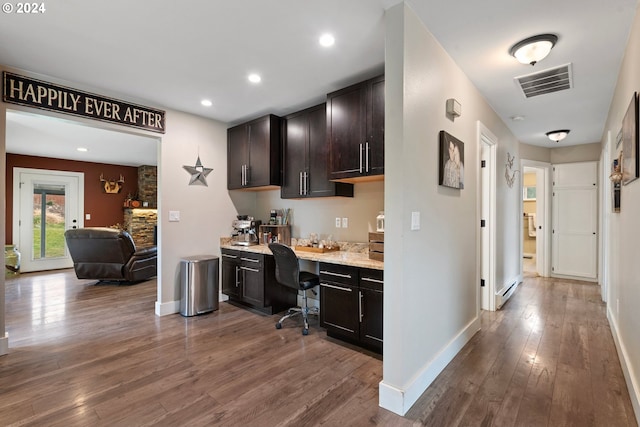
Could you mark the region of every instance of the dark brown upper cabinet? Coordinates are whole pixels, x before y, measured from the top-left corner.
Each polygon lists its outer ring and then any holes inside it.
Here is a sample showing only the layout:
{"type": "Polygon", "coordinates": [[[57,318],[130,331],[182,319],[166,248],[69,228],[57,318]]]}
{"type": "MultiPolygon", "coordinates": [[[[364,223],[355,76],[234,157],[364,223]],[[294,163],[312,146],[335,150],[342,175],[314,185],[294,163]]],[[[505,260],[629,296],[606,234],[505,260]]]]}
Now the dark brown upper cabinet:
{"type": "Polygon", "coordinates": [[[326,136],[326,104],[322,104],[289,115],[284,118],[283,159],[283,174],[281,192],[281,199],[339,196],[353,197],[353,184],[328,181],[328,146],[326,136]]]}
{"type": "Polygon", "coordinates": [[[384,75],[345,88],[327,95],[327,105],[326,110],[329,147],[329,179],[350,182],[382,178],[384,174],[384,75]]]}
{"type": "Polygon", "coordinates": [[[228,190],[241,189],[262,189],[275,188],[281,186],[281,118],[274,115],[268,115],[228,129],[227,160],[228,164],[227,173],[228,190]]]}

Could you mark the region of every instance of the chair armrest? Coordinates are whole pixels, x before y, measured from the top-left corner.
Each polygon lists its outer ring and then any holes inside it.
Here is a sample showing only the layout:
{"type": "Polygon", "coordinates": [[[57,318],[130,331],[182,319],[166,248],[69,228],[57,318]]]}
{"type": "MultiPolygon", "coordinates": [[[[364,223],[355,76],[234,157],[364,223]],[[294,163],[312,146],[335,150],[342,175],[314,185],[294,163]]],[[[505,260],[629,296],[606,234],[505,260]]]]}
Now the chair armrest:
{"type": "Polygon", "coordinates": [[[149,246],[151,247],[146,247],[138,249],[135,252],[132,256],[132,258],[146,258],[152,256],[156,256],[157,254],[157,247],[155,246],[149,246]]]}

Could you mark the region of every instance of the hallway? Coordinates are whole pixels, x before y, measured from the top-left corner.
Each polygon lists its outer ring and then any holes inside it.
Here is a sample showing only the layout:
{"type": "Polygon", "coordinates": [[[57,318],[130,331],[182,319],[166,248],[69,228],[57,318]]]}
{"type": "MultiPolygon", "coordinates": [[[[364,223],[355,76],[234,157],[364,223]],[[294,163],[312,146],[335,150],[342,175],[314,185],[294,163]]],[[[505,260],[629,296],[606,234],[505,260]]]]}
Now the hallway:
{"type": "Polygon", "coordinates": [[[186,319],[177,314],[158,318],[153,314],[156,280],[131,286],[95,285],[93,281],[77,280],[70,269],[49,274],[26,274],[7,281],[6,301],[11,353],[0,358],[0,425],[38,425],[215,426],[219,425],[300,426],[324,425],[437,426],[635,426],[636,423],[597,285],[589,283],[528,277],[500,312],[482,312],[482,328],[432,384],[404,418],[378,407],[378,384],[382,378],[382,363],[378,358],[331,339],[312,322],[310,336],[303,337],[293,324],[276,331],[274,324],[279,316],[263,316],[223,303],[216,313],[186,319]]]}

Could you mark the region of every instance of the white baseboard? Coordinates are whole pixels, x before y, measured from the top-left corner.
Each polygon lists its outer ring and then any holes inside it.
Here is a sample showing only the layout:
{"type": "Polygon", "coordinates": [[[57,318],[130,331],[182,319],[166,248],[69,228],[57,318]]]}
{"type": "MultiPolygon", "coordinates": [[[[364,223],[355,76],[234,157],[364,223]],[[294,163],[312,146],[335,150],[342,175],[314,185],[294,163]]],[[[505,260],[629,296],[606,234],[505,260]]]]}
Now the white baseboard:
{"type": "MultiPolygon", "coordinates": [[[[155,307],[155,313],[158,317],[174,314],[180,312],[180,300],[176,301],[172,301],[164,303],[160,303],[156,300],[155,307]]],[[[227,295],[219,293],[219,302],[223,302],[229,299],[227,295]]]]}
{"type": "Polygon", "coordinates": [[[607,315],[617,351],[619,359],[623,372],[634,411],[638,425],[640,425],[640,384],[638,384],[637,376],[634,371],[632,366],[628,363],[629,357],[624,343],[620,338],[618,332],[617,324],[615,319],[611,312],[611,305],[607,304],[607,315]]]}
{"type": "Polygon", "coordinates": [[[172,314],[179,313],[180,309],[180,300],[176,301],[172,301],[164,303],[160,303],[156,300],[155,307],[155,314],[160,317],[172,314]]]}
{"type": "Polygon", "coordinates": [[[404,390],[391,385],[384,382],[384,378],[379,384],[379,406],[402,416],[407,412],[434,380],[480,328],[481,323],[479,317],[476,317],[455,337],[450,341],[436,357],[427,364],[417,376],[415,380],[404,390]]]}
{"type": "Polygon", "coordinates": [[[0,356],[8,354],[9,350],[8,333],[7,334],[6,332],[4,337],[0,337],[0,356]]]}

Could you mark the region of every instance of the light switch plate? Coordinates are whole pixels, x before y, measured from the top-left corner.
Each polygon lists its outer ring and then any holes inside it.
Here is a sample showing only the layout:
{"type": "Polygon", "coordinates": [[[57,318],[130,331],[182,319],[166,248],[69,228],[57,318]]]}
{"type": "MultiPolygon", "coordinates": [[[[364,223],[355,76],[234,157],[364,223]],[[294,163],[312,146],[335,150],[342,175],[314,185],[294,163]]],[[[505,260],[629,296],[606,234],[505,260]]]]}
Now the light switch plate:
{"type": "Polygon", "coordinates": [[[415,211],[411,213],[411,230],[420,230],[420,212],[415,211]]]}
{"type": "Polygon", "coordinates": [[[341,218],[337,217],[335,219],[335,226],[336,228],[340,228],[341,226],[341,218]]]}
{"type": "Polygon", "coordinates": [[[85,213],[85,220],[91,220],[91,214],[87,213],[86,215],[85,213]]]}
{"type": "Polygon", "coordinates": [[[348,219],[347,217],[343,217],[342,220],[342,228],[348,228],[348,219]]]}
{"type": "Polygon", "coordinates": [[[169,222],[179,222],[180,220],[180,211],[169,211],[169,222]]]}

